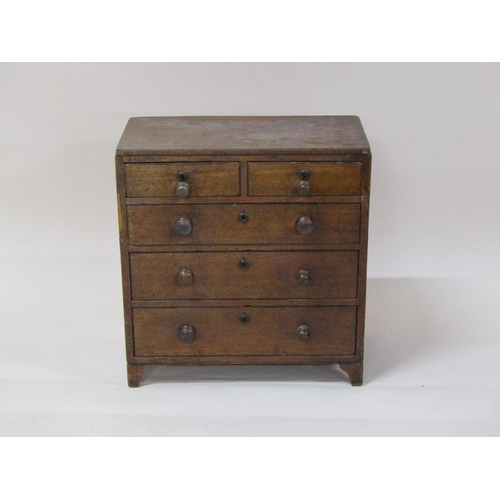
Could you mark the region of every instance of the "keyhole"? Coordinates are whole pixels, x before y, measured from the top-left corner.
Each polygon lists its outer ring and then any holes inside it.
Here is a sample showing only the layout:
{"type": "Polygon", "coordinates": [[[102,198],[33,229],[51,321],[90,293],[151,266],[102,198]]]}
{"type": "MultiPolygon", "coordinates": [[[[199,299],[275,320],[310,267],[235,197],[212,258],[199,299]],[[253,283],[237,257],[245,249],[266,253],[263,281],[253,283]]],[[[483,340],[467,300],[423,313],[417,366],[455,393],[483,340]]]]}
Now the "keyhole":
{"type": "Polygon", "coordinates": [[[302,169],[299,175],[302,180],[308,180],[310,176],[310,174],[309,170],[305,169],[303,171],[302,169]]]}
{"type": "Polygon", "coordinates": [[[188,178],[187,173],[183,172],[180,172],[178,175],[178,180],[181,182],[185,182],[187,179],[188,178]]]}
{"type": "Polygon", "coordinates": [[[240,319],[241,323],[245,324],[249,322],[250,319],[248,315],[244,313],[244,314],[241,315],[240,319]]]}

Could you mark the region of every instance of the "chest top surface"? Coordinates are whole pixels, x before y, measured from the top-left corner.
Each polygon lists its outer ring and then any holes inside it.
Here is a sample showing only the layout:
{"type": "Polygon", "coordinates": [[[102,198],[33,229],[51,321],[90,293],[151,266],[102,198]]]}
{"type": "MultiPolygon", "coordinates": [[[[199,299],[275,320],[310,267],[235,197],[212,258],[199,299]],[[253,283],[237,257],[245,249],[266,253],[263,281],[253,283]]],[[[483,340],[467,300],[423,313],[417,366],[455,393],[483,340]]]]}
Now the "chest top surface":
{"type": "Polygon", "coordinates": [[[368,154],[370,147],[359,118],[355,116],[244,116],[224,117],[206,116],[202,117],[191,116],[187,117],[134,117],[129,120],[117,148],[116,155],[209,154],[266,154],[283,152],[292,153],[355,154],[368,154]]]}

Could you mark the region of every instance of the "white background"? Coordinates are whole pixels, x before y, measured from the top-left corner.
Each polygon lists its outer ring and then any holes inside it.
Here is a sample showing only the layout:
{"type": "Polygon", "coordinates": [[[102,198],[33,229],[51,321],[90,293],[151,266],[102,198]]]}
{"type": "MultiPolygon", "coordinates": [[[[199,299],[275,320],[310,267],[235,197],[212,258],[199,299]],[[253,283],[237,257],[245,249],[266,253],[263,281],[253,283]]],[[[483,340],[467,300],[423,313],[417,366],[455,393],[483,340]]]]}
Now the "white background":
{"type": "Polygon", "coordinates": [[[1,316],[0,321],[0,433],[4,435],[500,435],[499,298],[498,290],[500,237],[499,174],[500,64],[330,64],[1,64],[0,69],[0,149],[2,156],[0,195],[1,316]],[[353,389],[336,367],[162,367],[149,369],[141,389],[127,389],[126,380],[114,170],[114,150],[128,117],[162,115],[305,115],[356,114],[361,118],[373,152],[369,251],[365,386],[353,389]]]}

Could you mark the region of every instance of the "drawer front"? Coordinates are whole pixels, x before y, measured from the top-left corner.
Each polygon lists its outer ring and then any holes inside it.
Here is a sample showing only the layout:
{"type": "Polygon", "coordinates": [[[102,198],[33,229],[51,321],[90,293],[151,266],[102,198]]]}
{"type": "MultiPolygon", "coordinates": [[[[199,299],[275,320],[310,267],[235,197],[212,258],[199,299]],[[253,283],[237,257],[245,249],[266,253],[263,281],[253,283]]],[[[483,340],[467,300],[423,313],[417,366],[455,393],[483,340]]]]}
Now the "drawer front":
{"type": "Polygon", "coordinates": [[[150,205],[128,206],[129,244],[134,245],[234,244],[313,244],[358,243],[360,231],[360,204],[314,204],[223,204],[201,205],[150,205]],[[181,221],[188,230],[182,230],[181,221]],[[189,234],[182,235],[179,231],[189,234]]]}
{"type": "Polygon", "coordinates": [[[264,197],[271,196],[322,196],[361,195],[362,164],[357,162],[345,163],[301,162],[249,162],[248,167],[248,195],[264,197]]]}
{"type": "Polygon", "coordinates": [[[134,253],[130,254],[132,294],[133,300],[198,299],[277,299],[300,298],[308,299],[325,298],[340,299],[357,297],[358,251],[315,251],[283,252],[272,252],[134,253]]]}
{"type": "Polygon", "coordinates": [[[355,355],[356,306],[326,307],[311,307],[228,307],[206,308],[201,307],[171,308],[133,308],[133,317],[135,356],[194,356],[283,355],[355,355]]]}
{"type": "Polygon", "coordinates": [[[125,168],[126,186],[127,197],[166,197],[179,198],[229,196],[240,196],[240,180],[239,163],[235,162],[203,163],[173,163],[143,164],[126,164],[125,168]],[[180,182],[184,184],[178,192],[180,182]]]}

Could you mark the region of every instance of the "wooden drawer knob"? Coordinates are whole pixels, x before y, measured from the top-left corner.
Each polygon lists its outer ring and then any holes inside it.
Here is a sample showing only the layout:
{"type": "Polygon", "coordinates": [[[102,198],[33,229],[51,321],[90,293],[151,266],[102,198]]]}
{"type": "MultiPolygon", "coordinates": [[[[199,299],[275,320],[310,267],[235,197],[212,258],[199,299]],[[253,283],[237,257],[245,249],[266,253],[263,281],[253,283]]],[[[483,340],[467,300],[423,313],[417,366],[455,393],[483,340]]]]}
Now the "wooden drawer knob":
{"type": "Polygon", "coordinates": [[[185,182],[180,182],[177,184],[176,191],[177,195],[181,198],[185,198],[189,196],[190,192],[190,187],[189,183],[185,182]]]}
{"type": "Polygon", "coordinates": [[[309,340],[309,327],[305,325],[302,325],[297,328],[296,335],[299,340],[304,342],[309,340]]]}
{"type": "Polygon", "coordinates": [[[187,236],[191,234],[192,230],[192,223],[190,219],[184,217],[180,217],[177,221],[175,225],[175,229],[178,234],[182,236],[187,236]]]}
{"type": "Polygon", "coordinates": [[[311,191],[311,186],[309,182],[304,180],[299,182],[298,187],[298,194],[301,196],[309,196],[312,194],[311,191]]]}
{"type": "Polygon", "coordinates": [[[185,172],[179,172],[177,176],[178,181],[179,181],[177,185],[176,190],[177,195],[181,198],[185,198],[189,196],[190,192],[190,186],[188,182],[188,174],[185,172]]]}
{"type": "Polygon", "coordinates": [[[303,235],[307,235],[311,234],[314,228],[314,224],[311,218],[306,216],[302,216],[297,220],[296,224],[296,228],[299,233],[303,235]]]}
{"type": "Polygon", "coordinates": [[[195,334],[196,336],[195,329],[191,326],[185,325],[180,328],[178,336],[180,341],[184,343],[192,343],[195,339],[195,334]]]}
{"type": "Polygon", "coordinates": [[[194,276],[191,270],[187,269],[181,269],[178,274],[177,277],[177,281],[179,285],[184,286],[188,286],[192,284],[194,280],[194,276]]]}

